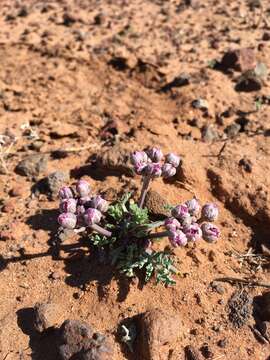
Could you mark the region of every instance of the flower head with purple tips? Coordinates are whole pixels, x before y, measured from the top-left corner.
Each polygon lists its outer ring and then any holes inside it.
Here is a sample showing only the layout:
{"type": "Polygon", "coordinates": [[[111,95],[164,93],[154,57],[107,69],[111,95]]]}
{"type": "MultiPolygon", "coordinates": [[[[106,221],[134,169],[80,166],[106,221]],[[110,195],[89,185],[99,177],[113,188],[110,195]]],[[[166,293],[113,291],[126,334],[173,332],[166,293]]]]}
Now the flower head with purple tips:
{"type": "Polygon", "coordinates": [[[184,247],[189,243],[193,243],[192,248],[195,244],[201,238],[210,243],[215,242],[220,236],[220,230],[212,222],[218,218],[218,209],[215,203],[206,203],[202,208],[197,197],[174,205],[166,205],[160,214],[161,218],[152,219],[152,215],[144,205],[146,195],[150,185],[156,178],[171,179],[170,186],[172,191],[177,173],[177,168],[182,162],[180,156],[170,153],[164,156],[160,148],[154,147],[143,151],[135,151],[131,156],[131,162],[135,171],[142,179],[142,186],[138,204],[131,198],[131,194],[126,194],[120,199],[111,204],[99,194],[93,194],[89,183],[84,179],[79,180],[74,186],[65,186],[60,189],[59,194],[60,200],[58,222],[61,230],[68,229],[78,234],[84,231],[84,236],[89,236],[89,245],[101,248],[103,253],[108,254],[108,258],[112,258],[119,271],[129,277],[135,276],[137,271],[145,271],[145,282],[155,273],[157,281],[161,281],[166,285],[171,285],[175,282],[171,276],[179,271],[173,265],[172,252],[165,249],[160,251],[161,243],[156,250],[154,243],[160,239],[166,238],[172,247],[184,247]],[[164,218],[165,211],[169,218],[164,218]]]}
{"type": "Polygon", "coordinates": [[[202,236],[204,240],[210,243],[214,242],[218,239],[220,235],[220,231],[217,226],[211,223],[207,222],[201,225],[202,232],[202,236]]]}

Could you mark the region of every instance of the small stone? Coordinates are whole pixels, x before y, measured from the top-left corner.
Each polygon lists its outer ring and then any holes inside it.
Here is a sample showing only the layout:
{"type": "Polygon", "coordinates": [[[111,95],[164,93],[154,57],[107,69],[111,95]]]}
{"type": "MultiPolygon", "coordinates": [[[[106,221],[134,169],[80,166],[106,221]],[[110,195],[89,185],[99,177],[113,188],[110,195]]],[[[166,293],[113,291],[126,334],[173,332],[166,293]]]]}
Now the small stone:
{"type": "Polygon", "coordinates": [[[262,40],[265,41],[269,41],[270,39],[270,32],[264,32],[263,37],[262,35],[262,40]]]}
{"type": "Polygon", "coordinates": [[[4,230],[0,231],[0,239],[1,241],[5,241],[14,239],[14,236],[11,230],[4,230]]]}
{"type": "Polygon", "coordinates": [[[50,174],[45,178],[44,183],[46,190],[50,198],[54,199],[58,197],[58,195],[60,188],[64,185],[70,180],[70,176],[68,172],[62,171],[57,171],[50,174]]]}
{"type": "Polygon", "coordinates": [[[232,124],[226,127],[225,131],[230,138],[234,137],[238,134],[241,129],[241,126],[237,123],[232,123],[232,124]]]}
{"type": "Polygon", "coordinates": [[[200,349],[200,350],[202,354],[206,359],[210,359],[213,358],[214,355],[210,348],[208,344],[203,344],[203,345],[200,349]]]}
{"type": "Polygon", "coordinates": [[[206,142],[212,142],[218,139],[218,133],[215,128],[211,125],[207,125],[202,128],[202,140],[206,142]]]}
{"type": "Polygon", "coordinates": [[[20,17],[24,17],[28,16],[28,11],[26,6],[22,6],[18,12],[17,16],[20,17]]]}
{"type": "Polygon", "coordinates": [[[48,329],[56,326],[60,324],[61,322],[61,307],[58,305],[51,303],[37,303],[34,307],[34,328],[40,333],[48,329]]]}
{"type": "Polygon", "coordinates": [[[25,193],[24,186],[23,184],[19,185],[16,185],[10,190],[9,195],[12,197],[22,197],[24,194],[25,193]]]}
{"type": "Polygon", "coordinates": [[[191,345],[189,345],[185,347],[185,360],[202,360],[202,357],[198,350],[193,346],[191,345]]]}
{"type": "Polygon", "coordinates": [[[238,59],[238,63],[240,67],[241,72],[243,72],[254,69],[256,65],[256,58],[254,50],[250,48],[244,48],[237,51],[238,59]]]}
{"type": "Polygon", "coordinates": [[[2,208],[2,212],[7,213],[14,213],[14,212],[16,208],[16,203],[13,201],[16,199],[9,199],[5,201],[2,208]]]}
{"type": "Polygon", "coordinates": [[[216,253],[212,250],[210,250],[208,256],[209,261],[213,262],[214,260],[215,262],[216,257],[216,253]]]}
{"type": "Polygon", "coordinates": [[[225,348],[227,344],[227,340],[226,339],[222,339],[218,341],[217,344],[220,348],[225,348]]]}
{"type": "Polygon", "coordinates": [[[256,76],[260,79],[266,79],[268,74],[268,69],[265,63],[260,62],[258,63],[257,64],[254,70],[255,77],[256,76]]]}
{"type": "Polygon", "coordinates": [[[250,70],[254,70],[256,66],[256,58],[254,50],[250,48],[241,48],[243,49],[235,50],[231,50],[226,53],[225,54],[222,59],[220,63],[220,66],[222,70],[227,70],[231,68],[234,69],[242,71],[240,72],[245,72],[250,70]]]}
{"type": "Polygon", "coordinates": [[[262,82],[260,78],[253,72],[255,71],[248,71],[245,73],[239,78],[235,87],[235,90],[239,92],[246,92],[259,91],[262,87],[262,82]]]}
{"type": "Polygon", "coordinates": [[[33,150],[40,151],[40,150],[44,144],[44,141],[40,140],[36,140],[32,142],[29,148],[31,148],[33,150]]]}
{"type": "Polygon", "coordinates": [[[103,335],[98,333],[94,333],[93,329],[85,322],[77,320],[66,320],[62,325],[60,329],[60,340],[59,353],[62,360],[69,360],[73,359],[82,360],[113,360],[113,348],[108,338],[103,335]]]}
{"type": "Polygon", "coordinates": [[[170,216],[169,205],[169,203],[157,192],[153,190],[149,190],[147,193],[145,201],[145,206],[148,210],[151,215],[158,219],[164,219],[164,217],[166,217],[170,216]]]}
{"type": "Polygon", "coordinates": [[[200,98],[198,99],[197,99],[192,102],[192,106],[196,109],[207,110],[209,106],[207,101],[204,99],[200,98]]]}
{"type": "Polygon", "coordinates": [[[176,314],[171,314],[166,311],[157,309],[153,309],[145,313],[140,317],[138,327],[140,329],[138,342],[139,346],[138,350],[141,355],[140,359],[145,360],[153,360],[157,359],[162,360],[168,359],[169,348],[173,348],[179,336],[181,331],[183,331],[181,322],[179,316],[176,314]],[[168,346],[166,349],[166,345],[168,346]]]}
{"type": "Polygon", "coordinates": [[[68,26],[68,27],[72,25],[76,22],[76,20],[72,15],[68,13],[64,13],[63,16],[63,25],[68,26]]]}
{"type": "Polygon", "coordinates": [[[57,280],[61,278],[60,274],[58,272],[55,272],[51,273],[49,277],[54,280],[57,280]]]}
{"type": "Polygon", "coordinates": [[[94,24],[97,25],[102,25],[104,24],[106,19],[103,13],[98,13],[94,18],[94,24]]]}
{"type": "Polygon", "coordinates": [[[252,162],[248,159],[244,157],[245,158],[240,159],[239,163],[239,167],[240,165],[246,172],[251,173],[252,171],[252,162]]]}
{"type": "Polygon", "coordinates": [[[47,167],[48,160],[48,156],[43,154],[34,154],[36,155],[31,155],[19,162],[16,168],[17,173],[23,176],[32,177],[37,177],[42,173],[46,171],[47,167]]]}
{"type": "Polygon", "coordinates": [[[200,1],[198,0],[185,0],[186,5],[189,6],[190,6],[194,9],[198,9],[200,6],[200,1]]]}
{"type": "Polygon", "coordinates": [[[223,295],[225,291],[223,287],[217,282],[213,281],[211,284],[212,289],[216,291],[218,294],[223,295]]]}

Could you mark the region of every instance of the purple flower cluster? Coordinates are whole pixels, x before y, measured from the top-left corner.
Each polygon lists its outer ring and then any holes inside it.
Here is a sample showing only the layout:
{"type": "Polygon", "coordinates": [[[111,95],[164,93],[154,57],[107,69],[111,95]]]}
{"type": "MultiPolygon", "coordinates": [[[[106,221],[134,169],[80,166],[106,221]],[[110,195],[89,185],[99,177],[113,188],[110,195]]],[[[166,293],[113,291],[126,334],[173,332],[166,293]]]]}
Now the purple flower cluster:
{"type": "Polygon", "coordinates": [[[216,220],[218,216],[218,209],[216,205],[212,203],[205,204],[202,209],[197,199],[195,198],[189,200],[182,204],[178,205],[171,210],[172,217],[165,219],[165,226],[169,233],[169,240],[173,246],[185,246],[189,241],[194,242],[202,238],[208,242],[214,242],[219,238],[220,232],[217,226],[209,222],[216,220]]]}
{"type": "Polygon", "coordinates": [[[77,228],[75,227],[89,226],[97,224],[101,221],[102,217],[102,213],[106,212],[108,208],[108,202],[99,195],[91,196],[91,191],[90,186],[88,182],[84,180],[79,180],[76,185],[76,190],[70,187],[66,186],[60,189],[59,194],[60,200],[60,204],[59,209],[61,213],[58,218],[58,222],[63,228],[72,229],[77,228]]]}
{"type": "Polygon", "coordinates": [[[164,178],[168,178],[174,176],[176,173],[176,169],[180,163],[180,157],[172,153],[167,154],[165,157],[160,149],[154,147],[145,152],[146,151],[135,151],[131,156],[131,161],[134,167],[134,169],[137,174],[145,176],[150,178],[154,178],[162,176],[164,178]]]}

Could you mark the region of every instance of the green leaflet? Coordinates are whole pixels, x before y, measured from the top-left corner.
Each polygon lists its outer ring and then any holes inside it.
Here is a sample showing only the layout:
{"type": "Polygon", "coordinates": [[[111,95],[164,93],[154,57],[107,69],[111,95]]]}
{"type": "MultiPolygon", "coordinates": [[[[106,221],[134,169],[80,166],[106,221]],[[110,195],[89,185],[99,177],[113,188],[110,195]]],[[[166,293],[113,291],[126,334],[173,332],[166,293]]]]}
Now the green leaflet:
{"type": "Polygon", "coordinates": [[[94,246],[101,247],[107,247],[109,250],[109,254],[112,263],[118,270],[129,278],[136,276],[138,271],[143,271],[145,282],[148,282],[155,275],[157,283],[162,283],[167,286],[176,284],[171,275],[175,274],[175,269],[170,254],[162,251],[156,252],[155,251],[149,252],[145,250],[143,245],[149,231],[153,228],[163,225],[164,221],[154,222],[149,221],[148,210],[145,208],[142,209],[130,199],[131,194],[126,194],[122,199],[109,207],[108,213],[111,218],[111,224],[107,224],[107,228],[113,231],[113,237],[109,238],[96,234],[92,234],[90,238],[94,246]]]}

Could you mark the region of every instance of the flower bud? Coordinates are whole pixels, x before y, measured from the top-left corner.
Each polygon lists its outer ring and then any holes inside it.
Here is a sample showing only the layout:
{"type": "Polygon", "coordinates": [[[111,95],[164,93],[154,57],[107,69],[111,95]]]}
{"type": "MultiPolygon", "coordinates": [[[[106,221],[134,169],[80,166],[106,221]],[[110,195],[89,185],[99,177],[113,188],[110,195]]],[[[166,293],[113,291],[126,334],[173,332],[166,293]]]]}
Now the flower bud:
{"type": "Polygon", "coordinates": [[[165,228],[170,231],[174,231],[180,228],[181,226],[181,225],[178,220],[172,217],[171,218],[167,218],[165,221],[165,228]]]}
{"type": "Polygon", "coordinates": [[[147,154],[151,160],[155,163],[156,163],[160,162],[163,158],[163,154],[161,150],[158,148],[154,148],[156,147],[149,149],[147,152],[147,154]]]}
{"type": "Polygon", "coordinates": [[[185,203],[188,208],[189,213],[191,216],[195,216],[198,215],[198,214],[200,210],[200,206],[198,200],[195,198],[192,199],[185,202],[185,203]]]}
{"type": "Polygon", "coordinates": [[[63,228],[70,229],[74,229],[76,227],[77,221],[77,216],[73,213],[61,213],[58,218],[58,222],[63,228]]]}
{"type": "Polygon", "coordinates": [[[70,199],[63,199],[60,204],[60,212],[65,213],[76,213],[77,205],[77,200],[72,198],[68,198],[70,199]]]}
{"type": "Polygon", "coordinates": [[[197,223],[194,223],[188,226],[184,227],[183,231],[185,234],[188,240],[188,241],[192,241],[194,242],[198,240],[202,237],[202,231],[200,227],[197,223]]]}
{"type": "Polygon", "coordinates": [[[85,197],[89,195],[90,193],[90,186],[88,182],[84,180],[79,180],[76,185],[76,188],[77,192],[80,197],[85,197]]]}
{"type": "Polygon", "coordinates": [[[134,168],[135,172],[139,175],[141,175],[143,173],[146,166],[146,164],[138,164],[140,165],[135,165],[134,168]]]}
{"type": "Polygon", "coordinates": [[[174,247],[181,246],[185,246],[187,243],[187,238],[185,234],[180,230],[174,230],[176,231],[171,231],[169,235],[169,239],[171,243],[174,247]]]}
{"type": "Polygon", "coordinates": [[[189,217],[189,215],[188,208],[186,204],[182,204],[173,208],[171,212],[172,216],[176,218],[181,221],[188,217],[189,217]]]}
{"type": "Polygon", "coordinates": [[[160,177],[162,175],[162,171],[161,166],[159,163],[149,163],[151,164],[147,164],[143,170],[143,174],[152,178],[160,177]]]}
{"type": "Polygon", "coordinates": [[[180,222],[181,222],[181,226],[184,227],[190,226],[193,223],[197,221],[195,220],[194,222],[194,220],[189,214],[183,218],[180,222]]]}
{"type": "Polygon", "coordinates": [[[162,169],[162,175],[165,179],[173,176],[176,174],[176,168],[172,165],[168,163],[164,163],[166,164],[163,164],[162,169]]]}
{"type": "Polygon", "coordinates": [[[204,205],[202,209],[202,216],[205,220],[210,221],[215,221],[218,217],[218,208],[216,204],[212,203],[208,203],[204,205]]]}
{"type": "Polygon", "coordinates": [[[96,209],[92,208],[88,208],[90,209],[87,209],[84,215],[84,219],[87,226],[88,225],[98,224],[100,222],[102,215],[100,211],[96,209]]]}
{"type": "Polygon", "coordinates": [[[131,154],[131,161],[134,166],[138,165],[139,164],[145,163],[145,165],[148,161],[148,157],[146,153],[147,152],[141,151],[135,151],[135,152],[131,154]]]}
{"type": "Polygon", "coordinates": [[[74,198],[74,194],[72,188],[67,186],[62,187],[59,191],[59,196],[61,199],[65,199],[74,198]]]}
{"type": "Polygon", "coordinates": [[[85,207],[82,205],[78,205],[76,210],[76,214],[79,216],[82,216],[86,211],[85,207]]]}
{"type": "Polygon", "coordinates": [[[218,227],[211,223],[206,222],[201,225],[202,232],[202,236],[204,240],[210,243],[211,243],[217,240],[220,234],[220,229],[219,231],[218,227]]]}
{"type": "Polygon", "coordinates": [[[142,174],[142,172],[144,169],[148,161],[148,157],[146,153],[143,151],[136,151],[132,154],[131,155],[131,161],[134,166],[135,172],[138,174],[142,174]]]}
{"type": "Polygon", "coordinates": [[[176,169],[179,166],[180,162],[180,157],[172,153],[168,153],[170,154],[167,154],[165,159],[166,161],[166,163],[168,163],[175,167],[176,169]]]}
{"type": "Polygon", "coordinates": [[[105,212],[108,210],[108,202],[99,195],[98,195],[96,196],[95,196],[91,199],[90,204],[91,208],[94,208],[99,210],[99,211],[104,213],[105,212]]]}

